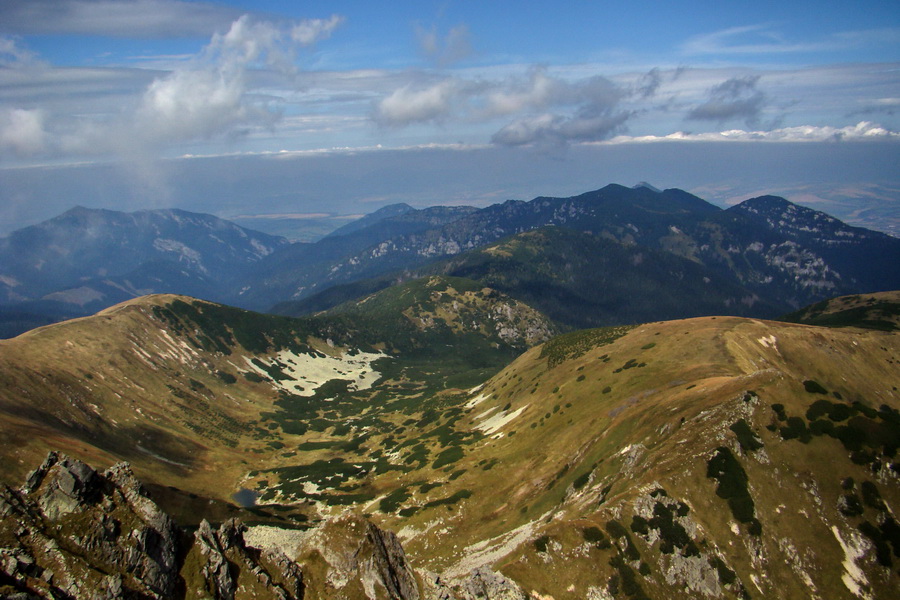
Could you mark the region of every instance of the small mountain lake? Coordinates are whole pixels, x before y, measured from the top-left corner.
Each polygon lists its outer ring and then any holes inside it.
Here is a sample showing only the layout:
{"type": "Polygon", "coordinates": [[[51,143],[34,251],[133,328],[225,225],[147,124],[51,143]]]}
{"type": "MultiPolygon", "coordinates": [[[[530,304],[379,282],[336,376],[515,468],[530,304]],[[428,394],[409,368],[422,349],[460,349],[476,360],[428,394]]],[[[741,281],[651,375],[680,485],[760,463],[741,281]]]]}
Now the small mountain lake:
{"type": "Polygon", "coordinates": [[[232,499],[240,506],[246,508],[255,506],[257,500],[259,496],[259,492],[245,488],[241,488],[240,490],[232,495],[232,499]]]}

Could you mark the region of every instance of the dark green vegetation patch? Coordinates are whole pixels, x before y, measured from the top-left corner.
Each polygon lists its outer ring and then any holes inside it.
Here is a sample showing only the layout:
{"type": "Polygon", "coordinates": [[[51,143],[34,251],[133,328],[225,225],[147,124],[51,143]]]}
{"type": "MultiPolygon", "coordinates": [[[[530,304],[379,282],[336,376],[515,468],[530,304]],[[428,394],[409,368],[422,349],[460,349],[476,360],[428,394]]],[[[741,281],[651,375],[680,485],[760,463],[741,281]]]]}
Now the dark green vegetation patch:
{"type": "Polygon", "coordinates": [[[763,448],[763,444],[759,437],[755,434],[746,421],[742,418],[729,427],[736,435],[742,451],[747,452],[755,451],[763,448]]]}
{"type": "Polygon", "coordinates": [[[727,447],[719,447],[713,457],[708,461],[707,477],[715,479],[717,483],[716,495],[727,500],[733,516],[738,521],[748,525],[748,531],[753,535],[760,535],[762,531],[761,523],[755,518],[755,506],[748,487],[749,480],[742,466],[727,447]]]}
{"type": "Polygon", "coordinates": [[[653,508],[653,515],[649,520],[639,515],[632,516],[631,531],[648,539],[652,531],[656,531],[660,544],[660,551],[665,554],[673,554],[676,548],[685,556],[700,556],[699,550],[685,528],[677,521],[677,517],[686,517],[690,511],[689,507],[682,502],[669,499],[662,490],[663,494],[657,495],[660,499],[655,502],[653,508]]]}
{"type": "Polygon", "coordinates": [[[583,330],[561,335],[556,337],[544,344],[540,357],[548,359],[548,367],[553,367],[567,360],[578,358],[595,348],[610,344],[623,336],[636,327],[635,325],[622,326],[583,330]]]}
{"type": "Polygon", "coordinates": [[[894,302],[870,298],[866,305],[829,312],[830,304],[836,300],[825,300],[785,316],[781,320],[825,327],[855,327],[883,331],[895,331],[899,329],[892,319],[900,318],[900,304],[894,302]]]}
{"type": "Polygon", "coordinates": [[[787,415],[782,405],[772,405],[779,419],[787,423],[779,430],[784,440],[796,439],[808,444],[813,437],[827,436],[839,441],[850,454],[851,460],[858,464],[871,466],[876,470],[886,463],[888,468],[900,473],[900,466],[894,461],[900,442],[900,412],[884,404],[877,410],[858,401],[850,403],[820,399],[811,404],[805,414],[806,418],[787,415]]]}

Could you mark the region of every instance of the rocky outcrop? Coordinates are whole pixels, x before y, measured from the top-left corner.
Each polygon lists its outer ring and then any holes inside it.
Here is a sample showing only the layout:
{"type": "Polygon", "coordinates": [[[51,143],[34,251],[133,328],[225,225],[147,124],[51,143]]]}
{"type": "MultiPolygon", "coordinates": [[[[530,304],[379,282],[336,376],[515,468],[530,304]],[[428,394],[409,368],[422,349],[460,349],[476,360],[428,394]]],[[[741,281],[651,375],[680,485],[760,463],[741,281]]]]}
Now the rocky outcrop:
{"type": "Polygon", "coordinates": [[[383,530],[362,517],[349,512],[327,521],[303,538],[300,550],[300,560],[305,564],[319,565],[324,568],[317,570],[315,581],[311,576],[310,587],[317,590],[319,596],[376,600],[387,598],[394,600],[419,600],[421,594],[415,574],[396,535],[392,532],[383,530]]]}
{"type": "Polygon", "coordinates": [[[426,572],[422,573],[424,592],[423,596],[427,600],[528,600],[533,597],[524,592],[518,584],[486,566],[472,570],[465,578],[450,581],[437,574],[426,572]]]}
{"type": "Polygon", "coordinates": [[[21,490],[0,485],[0,598],[104,599],[136,597],[154,599],[197,597],[232,600],[246,593],[258,598],[301,599],[304,594],[303,575],[298,564],[278,552],[247,547],[243,540],[244,525],[231,519],[216,530],[204,520],[192,540],[150,498],[125,462],[100,473],[82,462],[51,451],[42,465],[30,474],[21,490]]]}
{"type": "Polygon", "coordinates": [[[206,594],[225,600],[234,600],[238,589],[250,590],[260,588],[267,597],[285,600],[303,598],[304,590],[303,575],[298,565],[279,552],[248,547],[243,537],[246,527],[236,519],[227,520],[216,531],[204,518],[195,534],[194,550],[202,557],[200,571],[204,587],[200,595],[206,594]]]}
{"type": "Polygon", "coordinates": [[[486,567],[482,567],[473,571],[462,585],[462,600],[528,600],[529,596],[524,593],[518,585],[501,574],[493,571],[486,567]]]}
{"type": "Polygon", "coordinates": [[[406,559],[405,553],[397,537],[393,532],[381,530],[371,523],[367,523],[366,544],[371,553],[362,568],[376,575],[378,580],[384,587],[393,600],[419,600],[419,594],[413,571],[406,559]]]}
{"type": "Polygon", "coordinates": [[[244,537],[247,527],[237,519],[229,519],[217,527],[203,519],[192,536],[181,529],[155,504],[125,462],[100,473],[80,461],[52,451],[41,466],[31,473],[21,490],[0,485],[0,598],[74,600],[203,598],[217,600],[239,600],[243,598],[268,598],[276,600],[303,600],[309,585],[311,596],[377,600],[388,598],[392,600],[524,600],[528,597],[516,583],[485,567],[473,571],[464,579],[450,584],[436,575],[414,571],[397,536],[363,518],[349,513],[328,521],[304,535],[300,557],[315,568],[309,582],[298,563],[276,549],[249,547],[244,537]]]}
{"type": "Polygon", "coordinates": [[[21,491],[6,487],[1,494],[2,535],[0,549],[6,559],[2,566],[12,588],[41,597],[103,598],[120,597],[127,591],[153,598],[170,598],[175,593],[179,578],[177,561],[179,533],[172,520],[148,498],[126,464],[119,465],[102,474],[80,461],[51,452],[41,466],[30,474],[21,491]]]}

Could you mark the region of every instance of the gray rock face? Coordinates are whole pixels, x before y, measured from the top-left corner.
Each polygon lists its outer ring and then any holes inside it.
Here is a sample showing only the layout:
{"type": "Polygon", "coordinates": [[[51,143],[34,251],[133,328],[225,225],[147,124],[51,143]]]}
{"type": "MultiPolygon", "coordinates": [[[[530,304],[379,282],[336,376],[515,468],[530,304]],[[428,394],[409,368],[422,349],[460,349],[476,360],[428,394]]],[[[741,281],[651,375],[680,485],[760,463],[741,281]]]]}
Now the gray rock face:
{"type": "Polygon", "coordinates": [[[236,575],[243,572],[254,576],[258,585],[266,590],[269,597],[281,600],[300,599],[304,596],[303,575],[298,565],[281,553],[267,550],[257,550],[246,546],[243,535],[247,528],[237,519],[229,519],[216,530],[204,518],[195,534],[195,547],[203,558],[201,570],[207,593],[217,600],[233,600],[239,587],[236,575]]]}
{"type": "Polygon", "coordinates": [[[493,571],[486,567],[473,570],[462,586],[462,599],[467,600],[528,600],[528,597],[515,582],[508,579],[501,574],[493,571]]]}
{"type": "Polygon", "coordinates": [[[43,464],[28,476],[26,484],[19,490],[0,485],[0,598],[48,598],[95,599],[127,598],[168,599],[185,597],[185,579],[204,581],[202,596],[220,600],[232,600],[245,583],[257,597],[284,600],[304,598],[303,575],[298,565],[283,555],[246,547],[243,537],[244,525],[232,519],[216,530],[205,520],[192,540],[149,498],[127,464],[119,464],[101,474],[82,462],[51,452],[43,464]],[[202,556],[199,568],[185,562],[190,554],[202,556]]]}
{"type": "Polygon", "coordinates": [[[419,594],[413,571],[406,559],[405,553],[397,537],[393,532],[382,530],[369,522],[365,538],[372,545],[371,565],[377,573],[381,582],[393,600],[419,600],[419,594]]]}
{"type": "Polygon", "coordinates": [[[169,598],[175,592],[178,579],[178,533],[174,524],[147,496],[127,464],[117,465],[102,475],[81,461],[51,452],[40,467],[31,473],[21,491],[5,490],[4,526],[9,520],[18,522],[17,547],[7,549],[18,555],[17,565],[23,565],[22,556],[32,557],[32,571],[17,568],[10,575],[27,588],[35,576],[46,584],[49,592],[56,589],[73,597],[120,597],[124,588],[155,598],[169,598]]]}

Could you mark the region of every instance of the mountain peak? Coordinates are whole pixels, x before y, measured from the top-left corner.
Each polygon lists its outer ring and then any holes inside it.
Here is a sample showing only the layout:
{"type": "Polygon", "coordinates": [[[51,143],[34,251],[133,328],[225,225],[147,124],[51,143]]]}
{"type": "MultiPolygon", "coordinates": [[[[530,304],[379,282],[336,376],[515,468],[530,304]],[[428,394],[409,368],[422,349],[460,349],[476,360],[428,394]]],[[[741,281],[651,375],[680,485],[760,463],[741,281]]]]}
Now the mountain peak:
{"type": "Polygon", "coordinates": [[[798,220],[805,221],[814,221],[847,227],[845,224],[831,216],[811,208],[796,204],[780,196],[766,195],[746,200],[728,209],[737,213],[757,215],[769,219],[773,225],[777,223],[783,227],[787,224],[798,220]]]}
{"type": "Polygon", "coordinates": [[[649,190],[657,193],[661,193],[663,191],[649,183],[645,181],[641,181],[631,188],[634,189],[645,188],[649,190]]]}
{"type": "Polygon", "coordinates": [[[797,205],[782,197],[773,195],[763,195],[746,200],[737,205],[739,207],[759,209],[785,209],[791,207],[796,207],[797,205]]]}
{"type": "Polygon", "coordinates": [[[365,215],[358,219],[350,222],[326,235],[325,238],[344,236],[357,232],[379,222],[416,211],[416,209],[405,203],[396,203],[381,207],[373,212],[365,215]]]}

